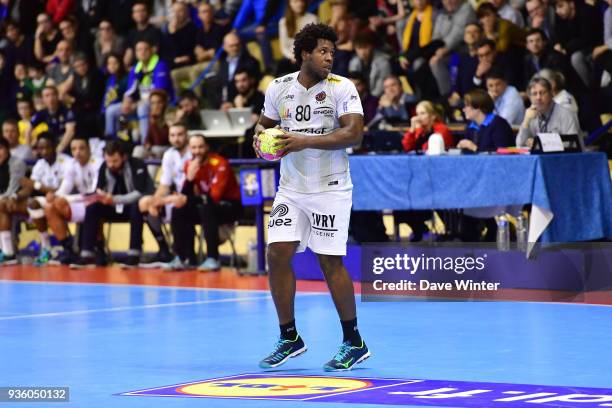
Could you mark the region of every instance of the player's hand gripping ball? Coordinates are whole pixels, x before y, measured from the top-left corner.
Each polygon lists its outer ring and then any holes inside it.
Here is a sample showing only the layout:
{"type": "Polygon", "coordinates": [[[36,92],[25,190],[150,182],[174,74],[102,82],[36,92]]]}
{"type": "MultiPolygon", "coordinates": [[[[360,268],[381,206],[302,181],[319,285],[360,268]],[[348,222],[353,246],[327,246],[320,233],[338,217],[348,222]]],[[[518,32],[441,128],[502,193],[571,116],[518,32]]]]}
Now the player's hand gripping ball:
{"type": "Polygon", "coordinates": [[[275,146],[275,143],[280,140],[276,137],[284,134],[283,131],[277,128],[269,128],[260,133],[258,137],[259,141],[259,150],[260,156],[264,159],[268,161],[277,161],[281,159],[281,146],[275,146]]]}

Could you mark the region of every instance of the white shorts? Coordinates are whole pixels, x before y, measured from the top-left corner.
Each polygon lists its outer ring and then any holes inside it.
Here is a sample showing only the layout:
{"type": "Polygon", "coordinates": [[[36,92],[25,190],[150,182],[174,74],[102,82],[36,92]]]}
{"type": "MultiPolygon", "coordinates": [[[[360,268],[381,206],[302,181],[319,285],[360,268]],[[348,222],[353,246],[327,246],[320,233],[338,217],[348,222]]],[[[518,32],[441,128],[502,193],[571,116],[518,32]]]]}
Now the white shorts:
{"type": "Polygon", "coordinates": [[[308,247],[317,254],[345,256],[352,201],[352,190],[332,191],[308,194],[278,189],[268,223],[268,244],[279,242],[299,242],[297,252],[302,252],[308,247]]]}
{"type": "MultiPolygon", "coordinates": [[[[71,211],[71,222],[81,223],[84,221],[86,208],[83,195],[77,194],[72,195],[64,196],[70,207],[71,211]]],[[[44,208],[47,202],[45,196],[37,196],[33,198],[40,204],[41,208],[44,208]]],[[[30,219],[34,219],[30,211],[30,219]]]]}

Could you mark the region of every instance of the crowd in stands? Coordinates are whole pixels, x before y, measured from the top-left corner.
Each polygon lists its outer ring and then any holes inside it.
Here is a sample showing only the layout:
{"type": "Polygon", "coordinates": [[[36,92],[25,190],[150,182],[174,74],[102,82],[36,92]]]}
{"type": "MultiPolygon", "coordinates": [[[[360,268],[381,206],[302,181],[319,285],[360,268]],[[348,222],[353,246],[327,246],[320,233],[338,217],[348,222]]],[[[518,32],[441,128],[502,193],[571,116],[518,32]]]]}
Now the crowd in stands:
{"type": "MultiPolygon", "coordinates": [[[[583,135],[601,126],[600,115],[612,111],[612,0],[315,0],[202,0],[3,0],[0,4],[0,217],[0,253],[11,258],[9,213],[49,215],[53,221],[38,223],[43,237],[49,227],[65,240],[66,198],[58,204],[51,200],[74,192],[61,190],[65,176],[61,163],[72,163],[79,173],[93,160],[105,176],[87,187],[71,186],[82,194],[104,192],[95,215],[83,214],[84,228],[80,254],[88,260],[94,255],[97,235],[94,225],[102,219],[130,219],[133,230],[130,255],[139,254],[144,213],[155,218],[163,205],[176,205],[175,190],[190,220],[201,219],[209,208],[194,197],[198,195],[197,171],[214,161],[223,173],[226,156],[254,157],[251,146],[252,129],[246,131],[242,149],[235,149],[235,143],[209,143],[197,137],[192,141],[211,154],[208,161],[188,166],[196,148],[187,147],[187,131],[205,129],[199,110],[249,108],[254,124],[263,105],[265,87],[271,78],[299,70],[293,52],[294,35],[308,23],[321,22],[331,25],[338,34],[333,73],[349,77],[358,88],[368,130],[400,127],[405,132],[402,143],[405,151],[425,150],[431,133],[441,133],[445,146],[474,151],[493,151],[503,146],[531,146],[538,131],[583,135]],[[166,159],[170,153],[181,165],[165,173],[156,193],[152,181],[159,166],[146,167],[140,159],[166,159]],[[17,181],[25,173],[22,160],[37,160],[29,182],[17,181]],[[449,122],[464,122],[466,130],[459,136],[449,131],[449,122]],[[138,201],[149,193],[154,198],[143,204],[138,201]],[[49,198],[48,202],[26,199],[31,196],[49,198]],[[114,169],[109,158],[116,158],[114,169]],[[117,177],[119,173],[135,179],[117,177]]],[[[221,213],[236,216],[234,186],[226,180],[223,193],[212,202],[227,201],[221,213]]],[[[417,236],[422,232],[421,215],[414,216],[417,236]]],[[[182,254],[177,263],[192,261],[193,253],[182,254]]],[[[174,225],[180,232],[192,226],[174,225]]],[[[219,257],[214,251],[210,267],[219,257]]],[[[207,236],[213,244],[218,238],[207,236]]]]}

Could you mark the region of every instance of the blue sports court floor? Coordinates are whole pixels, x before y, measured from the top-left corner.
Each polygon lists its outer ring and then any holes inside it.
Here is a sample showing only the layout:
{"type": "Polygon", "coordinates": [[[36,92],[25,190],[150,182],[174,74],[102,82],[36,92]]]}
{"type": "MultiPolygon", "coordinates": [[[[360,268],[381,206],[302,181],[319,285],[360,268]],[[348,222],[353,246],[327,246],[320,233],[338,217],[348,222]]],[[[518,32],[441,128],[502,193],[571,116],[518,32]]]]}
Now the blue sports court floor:
{"type": "MultiPolygon", "coordinates": [[[[368,391],[346,393],[333,401],[322,398],[299,401],[208,398],[137,396],[119,395],[127,392],[247,374],[265,374],[256,363],[271,349],[278,331],[273,303],[267,291],[228,290],[125,285],[0,281],[0,386],[70,386],[70,403],[0,403],[0,406],[101,407],[291,407],[372,407],[379,401],[390,407],[392,400],[366,398],[368,391]]],[[[416,406],[535,406],[611,406],[604,401],[612,401],[612,307],[574,304],[513,302],[416,302],[358,303],[360,329],[374,355],[353,371],[335,375],[339,377],[410,379],[542,385],[548,386],[601,388],[611,396],[609,400],[599,399],[600,403],[510,402],[485,404],[468,397],[422,399],[416,406]]],[[[342,337],[334,307],[328,293],[298,293],[296,304],[297,325],[309,348],[307,353],[268,373],[274,376],[331,376],[320,367],[334,355],[342,337]]],[[[516,395],[524,391],[507,391],[504,396],[516,395]]],[[[470,384],[472,390],[483,386],[470,384]]]]}

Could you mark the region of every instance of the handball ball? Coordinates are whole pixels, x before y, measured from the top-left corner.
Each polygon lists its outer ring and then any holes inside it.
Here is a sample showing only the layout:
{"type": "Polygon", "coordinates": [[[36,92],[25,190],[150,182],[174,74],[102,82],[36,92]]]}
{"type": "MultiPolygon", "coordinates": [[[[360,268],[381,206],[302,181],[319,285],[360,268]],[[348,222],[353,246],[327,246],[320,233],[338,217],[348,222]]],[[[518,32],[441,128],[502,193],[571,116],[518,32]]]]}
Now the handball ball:
{"type": "Polygon", "coordinates": [[[277,136],[285,134],[284,132],[277,128],[270,128],[265,130],[259,134],[259,141],[260,143],[259,148],[261,157],[266,160],[271,161],[275,161],[280,160],[280,146],[275,146],[275,143],[278,141],[277,136]]]}

